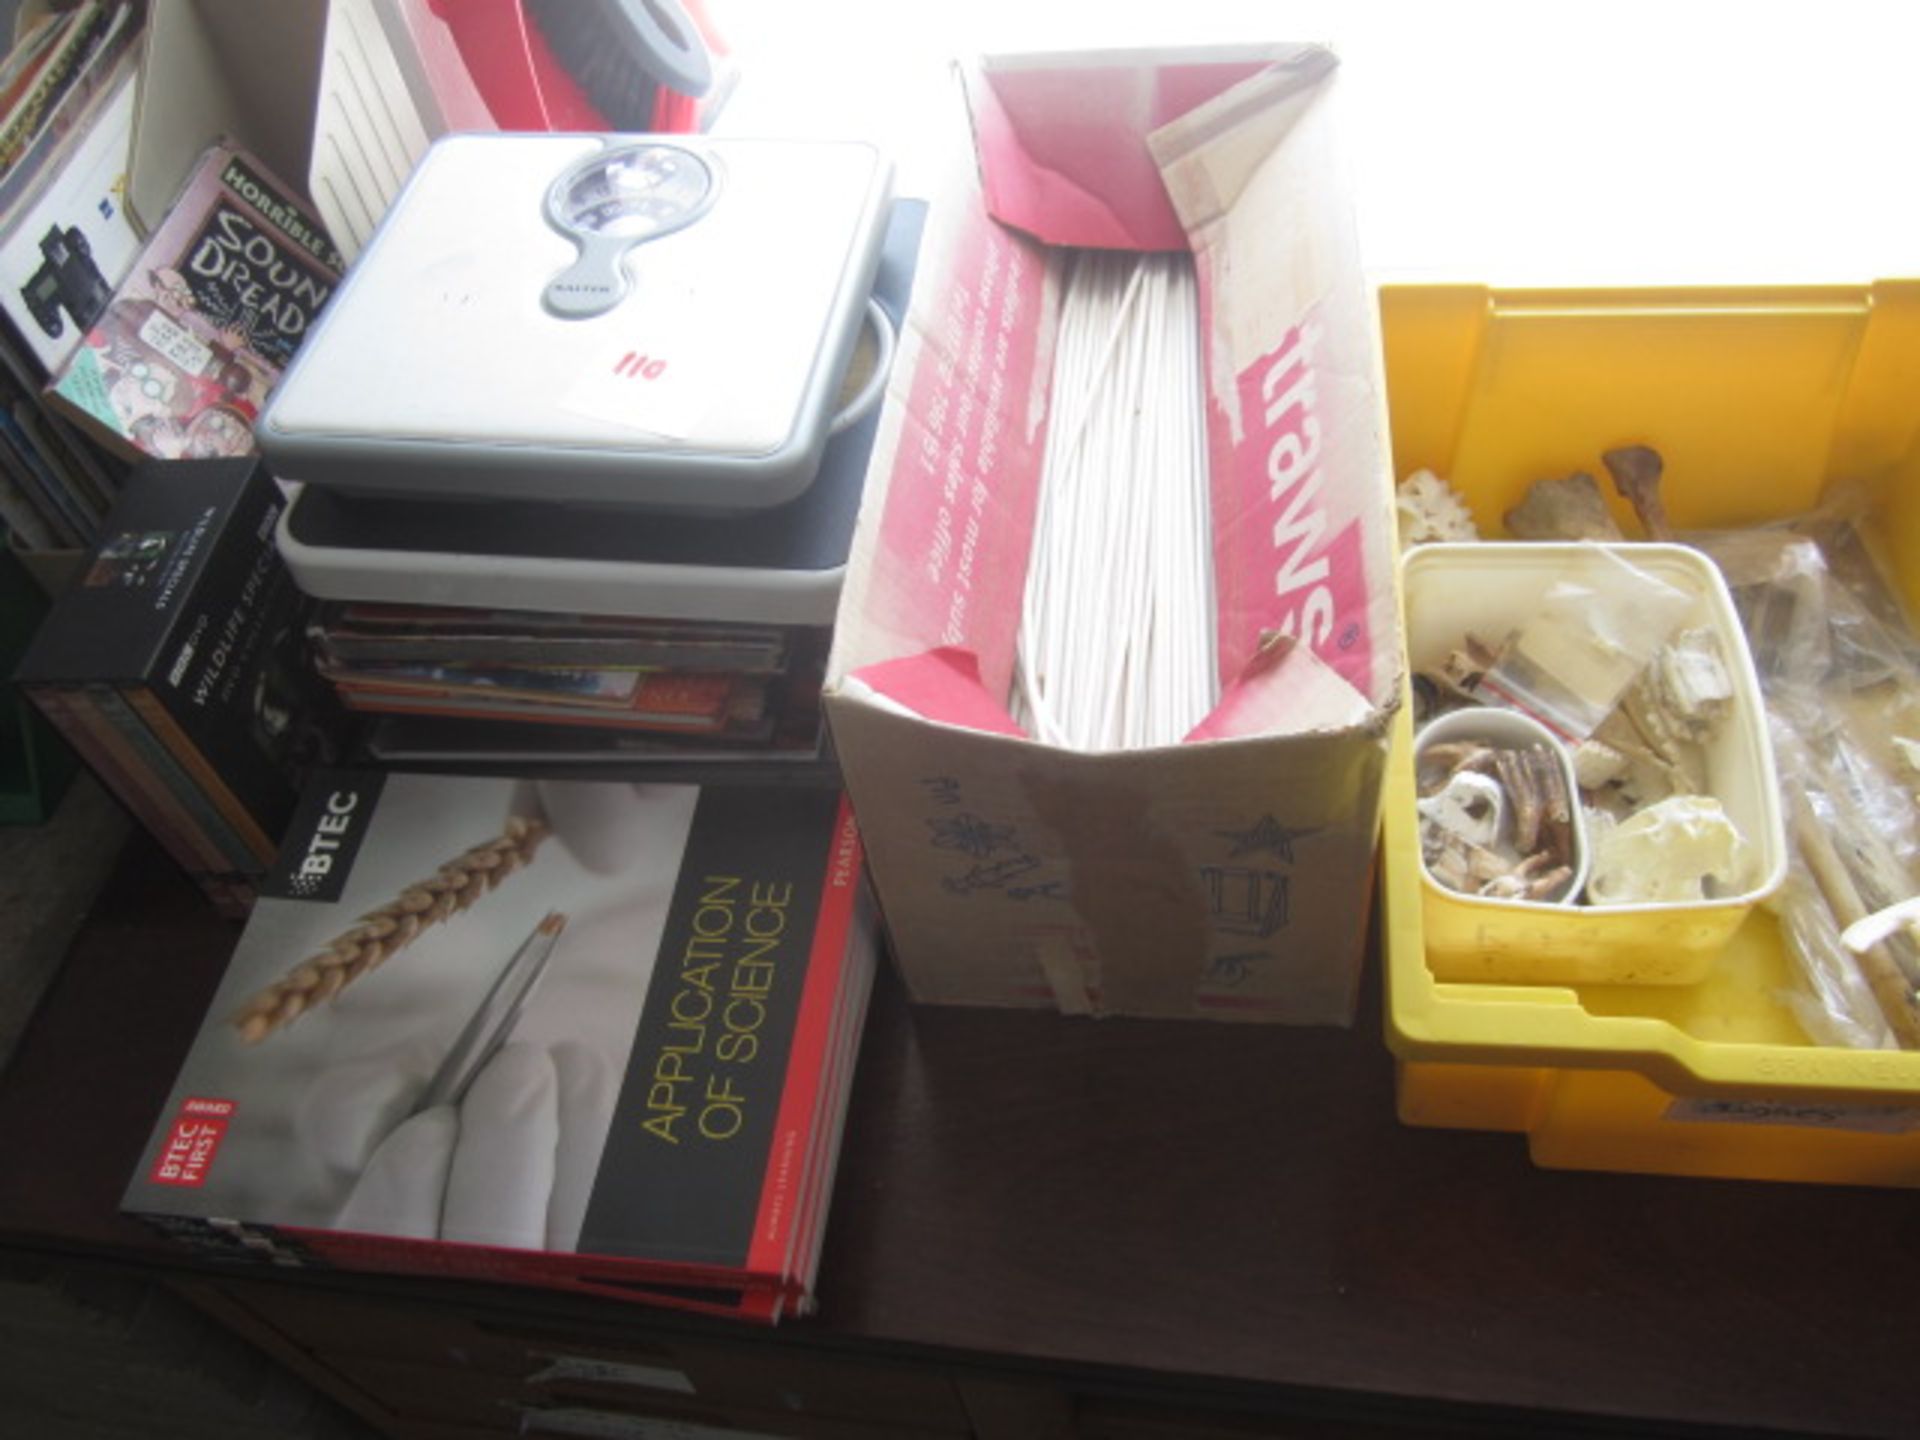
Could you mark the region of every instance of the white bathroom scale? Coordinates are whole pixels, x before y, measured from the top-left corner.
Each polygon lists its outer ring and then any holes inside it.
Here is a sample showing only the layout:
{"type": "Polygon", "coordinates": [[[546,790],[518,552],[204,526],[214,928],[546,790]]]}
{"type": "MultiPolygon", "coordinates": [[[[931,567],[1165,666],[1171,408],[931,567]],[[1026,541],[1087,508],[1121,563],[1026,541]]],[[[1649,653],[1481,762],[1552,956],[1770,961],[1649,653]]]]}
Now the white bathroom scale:
{"type": "Polygon", "coordinates": [[[713,511],[780,506],[809,486],[838,413],[836,393],[863,324],[888,212],[892,167],[867,143],[678,136],[505,133],[448,135],[430,147],[281,379],[254,431],[263,456],[278,478],[368,494],[465,497],[713,511]]]}
{"type": "MultiPolygon", "coordinates": [[[[880,412],[877,406],[827,440],[814,482],[785,505],[715,515],[559,506],[521,499],[478,501],[362,493],[330,486],[300,485],[279,522],[278,547],[300,589],[320,599],[463,606],[753,623],[828,625],[834,618],[880,412]]],[[[906,312],[927,207],[922,201],[893,201],[870,296],[895,325],[906,312]]]]}

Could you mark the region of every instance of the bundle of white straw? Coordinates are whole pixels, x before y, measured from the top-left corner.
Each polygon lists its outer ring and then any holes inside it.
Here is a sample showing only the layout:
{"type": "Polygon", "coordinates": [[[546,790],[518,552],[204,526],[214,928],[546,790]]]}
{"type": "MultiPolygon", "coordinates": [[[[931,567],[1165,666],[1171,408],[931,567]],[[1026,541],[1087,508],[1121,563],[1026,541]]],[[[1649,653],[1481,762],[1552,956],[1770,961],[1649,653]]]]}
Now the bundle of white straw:
{"type": "Polygon", "coordinates": [[[1083,750],[1125,749],[1175,744],[1211,710],[1217,698],[1208,496],[1197,292],[1190,255],[1083,251],[1074,255],[1066,285],[1052,381],[1053,417],[1047,442],[1016,670],[1015,713],[1032,735],[1053,745],[1083,750]]]}

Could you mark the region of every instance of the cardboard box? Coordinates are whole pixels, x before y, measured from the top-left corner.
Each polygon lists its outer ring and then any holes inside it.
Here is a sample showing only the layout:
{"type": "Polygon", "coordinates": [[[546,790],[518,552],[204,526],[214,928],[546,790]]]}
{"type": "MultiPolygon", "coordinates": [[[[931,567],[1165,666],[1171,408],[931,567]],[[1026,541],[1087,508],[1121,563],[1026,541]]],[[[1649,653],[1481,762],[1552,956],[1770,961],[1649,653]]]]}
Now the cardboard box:
{"type": "Polygon", "coordinates": [[[251,0],[151,0],[142,56],[142,81],[133,139],[127,204],[146,232],[158,227],[208,145],[233,140],[309,199],[347,260],[353,259],[431,139],[451,128],[492,130],[492,117],[476,96],[446,26],[424,0],[281,0],[266,6],[251,0]]]}
{"type": "Polygon", "coordinates": [[[265,8],[239,0],[151,0],[143,43],[139,99],[133,134],[127,203],[145,234],[160,225],[207,147],[223,138],[235,140],[291,185],[302,188],[309,172],[328,0],[291,0],[265,8]]]}
{"type": "Polygon", "coordinates": [[[915,999],[1097,1013],[1336,1024],[1350,1022],[1364,943],[1387,736],[1405,666],[1393,576],[1391,493],[1375,322],[1356,247],[1335,129],[1336,60],[1325,48],[1303,45],[1231,50],[995,58],[964,72],[974,162],[935,199],[910,313],[904,327],[838,618],[825,702],[901,971],[915,999]],[[1194,251],[1205,335],[1221,703],[1181,746],[1100,754],[1061,751],[1026,739],[1006,711],[1049,416],[1048,376],[1063,261],[1076,246],[1194,251]]]}

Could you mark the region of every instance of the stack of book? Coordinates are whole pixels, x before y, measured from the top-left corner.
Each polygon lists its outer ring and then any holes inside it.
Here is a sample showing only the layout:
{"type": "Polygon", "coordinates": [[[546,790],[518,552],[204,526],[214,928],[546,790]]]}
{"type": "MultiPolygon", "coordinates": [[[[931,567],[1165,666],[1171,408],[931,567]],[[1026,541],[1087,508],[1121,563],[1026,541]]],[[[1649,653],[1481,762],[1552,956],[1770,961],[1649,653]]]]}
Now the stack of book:
{"type": "Polygon", "coordinates": [[[124,1198],[124,1208],[205,1253],[247,1262],[452,1275],[555,1287],[768,1322],[810,1308],[845,1109],[875,963],[876,939],[857,833],[843,795],[832,789],[546,780],[348,770],[316,772],[124,1198]]]}
{"type": "Polygon", "coordinates": [[[114,76],[121,57],[129,53],[143,23],[145,5],[139,0],[83,0],[75,5],[32,7],[35,14],[17,35],[0,67],[0,205],[5,205],[51,175],[65,157],[63,141],[83,127],[89,104],[114,76]]]}
{"type": "MultiPolygon", "coordinates": [[[[277,443],[271,417],[259,429],[268,464],[297,489],[281,532],[282,552],[300,585],[328,602],[314,634],[316,651],[344,706],[364,718],[364,753],[373,763],[454,769],[839,784],[819,704],[834,618],[879,417],[877,404],[897,322],[910,293],[925,211],[917,202],[894,204],[870,290],[869,329],[854,341],[811,483],[787,502],[722,512],[648,503],[641,485],[627,503],[561,504],[536,496],[450,499],[440,485],[461,463],[458,446],[420,446],[410,493],[377,417],[359,417],[330,399],[327,427],[277,443]],[[371,489],[355,489],[347,440],[356,435],[371,489]],[[316,450],[338,467],[328,482],[301,474],[316,450]]],[[[280,406],[317,361],[352,369],[337,353],[365,274],[365,255],[274,401],[280,406]]],[[[495,378],[516,375],[506,338],[472,346],[473,363],[495,378]]],[[[557,403],[537,417],[539,433],[566,435],[583,420],[557,403]]],[[[715,375],[720,411],[737,380],[715,375]]],[[[583,330],[578,360],[591,364],[595,342],[583,330]]],[[[458,243],[477,256],[479,241],[463,232],[458,243]]]]}
{"type": "Polygon", "coordinates": [[[271,865],[295,798],[299,767],[331,752],[326,691],[313,678],[302,651],[306,601],[293,584],[274,546],[274,525],[285,503],[280,490],[255,460],[152,462],[133,471],[77,584],[56,600],[21,659],[13,678],[88,764],[225,913],[245,913],[255,880],[271,865]]]}
{"type": "Polygon", "coordinates": [[[481,761],[489,755],[581,761],[667,756],[750,759],[815,753],[819,736],[818,696],[828,634],[824,629],[530,611],[344,602],[321,605],[310,630],[316,664],[348,710],[406,721],[370,727],[369,748],[381,760],[481,761]]]}
{"type": "Polygon", "coordinates": [[[0,518],[13,548],[27,555],[82,549],[93,543],[125,468],[98,450],[40,402],[42,385],[69,357],[132,265],[141,239],[126,202],[144,0],[89,0],[59,9],[31,6],[0,67],[0,518]]]}

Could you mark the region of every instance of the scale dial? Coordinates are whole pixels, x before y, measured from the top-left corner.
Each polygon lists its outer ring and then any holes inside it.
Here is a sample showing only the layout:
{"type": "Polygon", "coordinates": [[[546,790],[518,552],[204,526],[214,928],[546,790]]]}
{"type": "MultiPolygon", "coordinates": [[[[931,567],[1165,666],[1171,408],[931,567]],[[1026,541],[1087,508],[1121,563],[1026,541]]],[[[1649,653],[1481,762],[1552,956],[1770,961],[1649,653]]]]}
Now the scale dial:
{"type": "Polygon", "coordinates": [[[712,162],[684,146],[651,140],[609,148],[573,165],[553,182],[545,199],[548,222],[580,247],[576,262],[549,282],[542,297],[548,310],[561,318],[586,318],[610,311],[630,288],[623,260],[631,248],[692,224],[714,204],[719,176],[712,162]]]}

